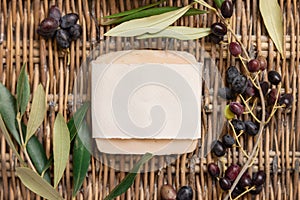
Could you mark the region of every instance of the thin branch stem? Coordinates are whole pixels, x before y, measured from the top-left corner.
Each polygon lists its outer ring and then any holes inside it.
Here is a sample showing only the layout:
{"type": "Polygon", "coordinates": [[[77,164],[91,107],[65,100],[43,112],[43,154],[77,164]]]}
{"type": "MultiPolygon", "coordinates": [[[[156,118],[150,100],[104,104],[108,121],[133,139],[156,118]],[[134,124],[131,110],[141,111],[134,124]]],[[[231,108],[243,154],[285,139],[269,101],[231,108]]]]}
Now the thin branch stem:
{"type": "Polygon", "coordinates": [[[251,115],[257,122],[261,123],[261,122],[254,114],[247,103],[246,101],[245,103],[245,99],[241,96],[243,95],[239,95],[246,107],[248,111],[251,115]]]}
{"type": "Polygon", "coordinates": [[[37,172],[33,164],[27,151],[25,142],[24,141],[22,129],[21,124],[21,119],[20,114],[19,112],[16,119],[17,119],[19,129],[21,142],[21,146],[26,158],[29,165],[32,169],[34,171],[37,173],[37,172]]]}

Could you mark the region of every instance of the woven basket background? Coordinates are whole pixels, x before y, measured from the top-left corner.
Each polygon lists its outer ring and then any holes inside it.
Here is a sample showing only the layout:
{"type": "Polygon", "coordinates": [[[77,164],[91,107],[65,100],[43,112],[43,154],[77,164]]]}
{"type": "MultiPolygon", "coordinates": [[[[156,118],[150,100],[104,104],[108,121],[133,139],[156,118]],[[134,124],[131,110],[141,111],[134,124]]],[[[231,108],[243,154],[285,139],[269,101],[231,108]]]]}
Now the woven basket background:
{"type": "MultiPolygon", "coordinates": [[[[55,114],[61,111],[67,120],[72,114],[73,98],[72,93],[75,74],[81,63],[95,46],[100,44],[100,48],[103,53],[111,51],[126,49],[127,44],[140,48],[144,48],[143,43],[133,44],[133,38],[107,38],[102,35],[111,27],[97,26],[103,16],[134,8],[151,3],[150,0],[136,1],[131,0],[89,1],[85,0],[47,1],[0,0],[0,81],[7,86],[12,93],[16,93],[16,80],[23,62],[28,62],[27,69],[30,76],[31,92],[41,82],[45,88],[48,101],[48,112],[43,125],[37,134],[44,146],[49,157],[52,146],[51,137],[55,114]],[[79,23],[83,26],[83,34],[82,39],[72,43],[70,50],[70,65],[67,65],[67,57],[59,52],[55,43],[41,39],[35,31],[39,22],[47,16],[48,8],[54,4],[58,5],[64,13],[77,12],[80,17],[79,23]]],[[[258,155],[251,170],[264,169],[267,174],[266,182],[263,192],[255,199],[300,199],[299,163],[300,151],[300,133],[299,129],[300,121],[299,99],[300,91],[300,71],[299,64],[300,58],[299,5],[297,0],[279,1],[283,13],[284,25],[284,58],[281,58],[267,33],[258,10],[258,0],[236,0],[234,12],[234,16],[230,19],[234,30],[246,47],[255,56],[257,52],[267,57],[268,63],[268,70],[274,69],[281,73],[283,78],[283,90],[294,95],[294,103],[289,111],[279,110],[265,131],[258,155]]],[[[161,170],[138,175],[133,186],[123,195],[118,199],[160,199],[160,186],[166,183],[173,184],[177,189],[184,185],[191,185],[195,191],[195,199],[218,199],[221,192],[219,186],[206,172],[206,164],[212,161],[213,157],[209,154],[205,159],[199,159],[200,152],[197,148],[195,152],[183,155],[173,164],[161,170]]],[[[0,139],[0,199],[41,199],[25,188],[15,174],[15,168],[19,164],[1,134],[0,139]]],[[[89,170],[82,189],[77,196],[78,199],[103,199],[108,193],[127,174],[108,167],[92,158],[89,170]]],[[[175,49],[191,52],[200,62],[205,58],[199,53],[204,50],[208,52],[223,76],[226,68],[232,64],[241,65],[230,56],[225,45],[213,45],[205,39],[186,42],[175,41],[175,49]]],[[[176,24],[195,27],[208,27],[216,20],[216,16],[212,14],[193,17],[185,17],[179,20],[176,24]]],[[[66,171],[58,190],[67,199],[71,199],[72,189],[72,167],[70,162],[67,167],[66,171]]],[[[232,163],[242,163],[245,159],[238,148],[229,151],[225,162],[232,163]]],[[[208,133],[212,117],[209,110],[203,110],[202,132],[203,136],[208,133]]],[[[254,138],[245,138],[240,141],[244,147],[250,151],[255,142],[254,138]]],[[[167,0],[164,5],[177,6],[187,5],[190,1],[186,0],[178,1],[167,0]]],[[[165,49],[161,40],[149,47],[157,49],[165,49]]],[[[211,104],[209,98],[204,98],[203,109],[211,104]]],[[[251,195],[245,195],[245,199],[251,199],[251,195]]],[[[120,162],[132,162],[124,160],[120,162]]],[[[201,139],[200,143],[206,142],[201,139]]],[[[213,4],[211,0],[207,3],[213,4]]]]}

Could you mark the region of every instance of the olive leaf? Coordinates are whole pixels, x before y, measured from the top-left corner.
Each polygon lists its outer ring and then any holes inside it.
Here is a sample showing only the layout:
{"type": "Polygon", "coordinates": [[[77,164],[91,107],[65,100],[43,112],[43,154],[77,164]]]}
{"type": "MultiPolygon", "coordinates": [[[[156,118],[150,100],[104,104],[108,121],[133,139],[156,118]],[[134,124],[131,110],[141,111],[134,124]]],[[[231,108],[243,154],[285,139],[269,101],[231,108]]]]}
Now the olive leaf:
{"type": "Polygon", "coordinates": [[[69,155],[70,147],[70,137],[68,128],[66,123],[62,114],[58,113],[55,120],[54,124],[53,139],[53,147],[54,167],[54,187],[56,188],[63,174],[66,167],[69,155]]]}
{"type": "Polygon", "coordinates": [[[103,17],[105,18],[114,18],[121,17],[136,13],[146,9],[154,7],[160,4],[165,1],[167,0],[162,0],[160,1],[159,1],[155,3],[141,7],[140,7],[126,11],[118,13],[111,15],[103,17]]]}
{"type": "Polygon", "coordinates": [[[67,124],[70,133],[70,137],[71,141],[74,139],[77,133],[77,128],[80,127],[84,119],[90,105],[90,103],[89,102],[85,102],[74,114],[72,118],[71,118],[67,124]]]}
{"type": "Polygon", "coordinates": [[[40,176],[32,170],[28,168],[24,167],[17,167],[16,169],[16,173],[19,178],[20,178],[22,182],[26,187],[40,196],[46,199],[53,200],[61,200],[63,199],[55,189],[47,182],[40,176]]]}
{"type": "Polygon", "coordinates": [[[281,54],[282,56],[283,50],[283,20],[282,16],[283,16],[279,5],[277,0],[267,0],[269,1],[264,0],[260,0],[259,3],[259,8],[266,28],[268,32],[276,47],[281,54]]]}
{"type": "Polygon", "coordinates": [[[19,132],[18,132],[16,124],[17,124],[16,117],[16,103],[15,99],[7,88],[1,83],[0,84],[0,113],[2,116],[4,122],[8,130],[13,136],[18,143],[19,144],[21,144],[19,132]]]}
{"type": "Polygon", "coordinates": [[[110,193],[106,198],[105,196],[105,200],[111,200],[122,194],[127,191],[129,187],[133,184],[135,178],[141,166],[153,157],[153,154],[149,153],[147,153],[143,155],[143,156],[135,165],[130,172],[125,177],[110,193]]]}
{"type": "Polygon", "coordinates": [[[218,6],[216,7],[221,8],[221,6],[224,1],[225,0],[214,0],[214,3],[218,6]]]}
{"type": "Polygon", "coordinates": [[[147,33],[137,37],[137,39],[141,39],[154,38],[160,37],[173,38],[181,40],[192,40],[204,37],[210,34],[211,33],[211,29],[209,28],[196,28],[181,26],[170,26],[159,32],[152,34],[147,33]]]}
{"type": "Polygon", "coordinates": [[[25,113],[27,105],[29,101],[30,93],[30,87],[29,83],[28,76],[25,69],[26,69],[26,63],[24,63],[19,75],[17,85],[17,104],[18,110],[20,113],[20,117],[21,119],[24,113],[25,113]]]}
{"type": "Polygon", "coordinates": [[[33,100],[30,113],[28,122],[27,127],[27,131],[25,142],[26,145],[30,138],[35,132],[42,123],[44,119],[44,117],[46,113],[46,106],[45,93],[42,85],[40,84],[39,84],[34,94],[33,100]]]}
{"type": "MultiPolygon", "coordinates": [[[[136,19],[147,17],[164,13],[180,9],[182,7],[160,7],[156,8],[152,8],[135,13],[125,16],[124,17],[106,21],[106,22],[101,23],[101,25],[106,25],[119,24],[123,22],[131,20],[136,19]]],[[[193,15],[204,14],[208,12],[206,11],[193,8],[191,8],[182,16],[191,16],[193,15]]]]}
{"type": "Polygon", "coordinates": [[[26,146],[27,151],[34,166],[39,174],[49,183],[51,182],[50,176],[50,172],[48,171],[43,172],[43,170],[45,167],[48,161],[45,151],[42,144],[40,142],[37,138],[36,136],[32,136],[29,140],[26,146]]]}
{"type": "MultiPolygon", "coordinates": [[[[76,195],[78,191],[81,187],[89,167],[90,161],[90,156],[91,158],[90,152],[86,149],[81,140],[78,134],[77,134],[75,138],[73,149],[73,191],[72,193],[73,197],[76,196],[76,195]]],[[[79,132],[83,129],[81,128],[80,127],[79,132]]]]}
{"type": "Polygon", "coordinates": [[[189,5],[174,11],[172,11],[161,14],[143,18],[139,19],[131,20],[123,23],[115,27],[103,35],[107,36],[120,36],[127,37],[141,35],[147,33],[155,33],[160,31],[172,24],[183,15],[190,9],[191,5],[189,5]]]}
{"type": "Polygon", "coordinates": [[[0,113],[0,127],[1,131],[3,134],[6,140],[6,141],[10,147],[17,157],[21,164],[21,165],[25,166],[26,165],[24,161],[21,157],[17,150],[16,149],[16,148],[9,134],[2,117],[0,113]]]}

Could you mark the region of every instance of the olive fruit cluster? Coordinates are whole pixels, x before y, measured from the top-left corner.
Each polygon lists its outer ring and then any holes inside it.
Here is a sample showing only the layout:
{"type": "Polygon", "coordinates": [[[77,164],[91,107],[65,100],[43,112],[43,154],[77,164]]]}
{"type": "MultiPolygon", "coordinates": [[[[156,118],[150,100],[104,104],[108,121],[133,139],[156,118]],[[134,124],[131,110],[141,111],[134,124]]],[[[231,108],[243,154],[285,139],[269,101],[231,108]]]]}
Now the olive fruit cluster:
{"type": "MultiPolygon", "coordinates": [[[[223,39],[227,32],[227,28],[225,24],[221,22],[217,22],[211,25],[211,32],[212,32],[209,36],[212,42],[216,43],[216,44],[220,43],[223,39]]],[[[224,0],[220,8],[222,16],[225,18],[230,18],[233,14],[233,4],[231,0],[224,0]]]]}
{"type": "MultiPolygon", "coordinates": [[[[249,192],[254,195],[255,195],[259,194],[262,190],[263,189],[263,185],[265,182],[266,175],[264,171],[259,171],[252,174],[252,178],[248,172],[243,174],[237,185],[232,192],[231,195],[232,198],[235,198],[245,192],[249,192]]],[[[221,177],[221,171],[218,165],[214,163],[209,163],[207,169],[209,174],[218,181],[220,186],[222,190],[226,191],[230,189],[233,183],[237,177],[241,170],[241,169],[240,165],[236,164],[232,164],[226,169],[224,174],[221,177]]]]}
{"type": "Polygon", "coordinates": [[[189,186],[184,186],[182,187],[176,192],[173,186],[166,184],[161,187],[161,193],[160,191],[161,197],[161,199],[166,200],[192,200],[193,198],[193,191],[191,187],[189,186]]]}
{"type": "Polygon", "coordinates": [[[57,6],[51,6],[48,13],[48,17],[43,20],[42,21],[38,26],[37,31],[37,33],[46,39],[50,39],[55,38],[59,47],[65,49],[65,48],[69,48],[71,41],[75,41],[75,40],[79,39],[82,33],[82,28],[77,22],[79,18],[78,14],[74,13],[70,13],[63,16],[61,16],[61,12],[57,6]]]}

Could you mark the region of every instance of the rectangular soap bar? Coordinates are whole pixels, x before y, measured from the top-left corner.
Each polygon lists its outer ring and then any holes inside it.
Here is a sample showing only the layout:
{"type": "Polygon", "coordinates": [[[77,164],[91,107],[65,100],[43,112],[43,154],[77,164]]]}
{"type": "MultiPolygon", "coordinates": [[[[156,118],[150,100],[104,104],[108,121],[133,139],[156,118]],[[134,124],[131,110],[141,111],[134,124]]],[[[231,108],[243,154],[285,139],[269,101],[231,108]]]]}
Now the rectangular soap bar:
{"type": "Polygon", "coordinates": [[[132,50],[130,51],[124,51],[114,52],[100,56],[96,60],[92,62],[92,133],[98,148],[102,152],[116,154],[142,154],[146,152],[150,152],[157,155],[168,154],[179,154],[192,151],[196,148],[197,141],[200,137],[201,113],[200,114],[202,80],[201,73],[201,66],[191,54],[185,52],[169,51],[147,50],[132,50]]]}

